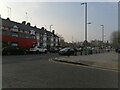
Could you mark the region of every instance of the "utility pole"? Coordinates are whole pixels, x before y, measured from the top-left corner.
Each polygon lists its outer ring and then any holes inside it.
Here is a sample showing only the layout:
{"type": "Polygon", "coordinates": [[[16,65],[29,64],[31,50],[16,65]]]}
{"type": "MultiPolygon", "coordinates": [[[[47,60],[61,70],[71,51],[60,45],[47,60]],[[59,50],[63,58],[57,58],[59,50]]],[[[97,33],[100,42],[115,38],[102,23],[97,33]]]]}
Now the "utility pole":
{"type": "Polygon", "coordinates": [[[10,9],[10,19],[11,17],[11,7],[10,9]]]}
{"type": "Polygon", "coordinates": [[[50,33],[51,31],[51,27],[54,25],[50,25],[50,33]]]}
{"type": "Polygon", "coordinates": [[[104,25],[101,25],[102,29],[102,48],[104,48],[104,25]]]}
{"type": "Polygon", "coordinates": [[[8,12],[7,13],[9,18],[11,18],[11,8],[7,6],[7,7],[8,12]]]}
{"type": "Polygon", "coordinates": [[[7,14],[9,18],[9,7],[7,5],[7,12],[8,10],[7,14]]]}
{"type": "Polygon", "coordinates": [[[101,25],[102,29],[102,42],[104,42],[104,25],[101,25]]]}
{"type": "MultiPolygon", "coordinates": [[[[53,44],[53,41],[51,41],[52,37],[53,39],[53,35],[54,34],[50,35],[50,44],[53,44]]],[[[51,31],[51,27],[54,25],[50,25],[50,33],[51,31]]],[[[54,46],[50,45],[50,49],[51,48],[54,46]]]]}
{"type": "Polygon", "coordinates": [[[88,42],[87,38],[88,40],[87,33],[87,24],[91,24],[91,22],[88,23],[87,20],[87,3],[81,3],[81,5],[85,5],[85,24],[84,22],[85,26],[85,39],[84,43],[85,47],[85,53],[87,56],[87,50],[88,42]]]}
{"type": "Polygon", "coordinates": [[[85,5],[85,41],[87,41],[87,3],[81,3],[81,5],[85,5]]]}
{"type": "Polygon", "coordinates": [[[72,45],[73,43],[73,35],[72,37],[72,45]]]}
{"type": "Polygon", "coordinates": [[[45,27],[46,28],[47,28],[46,24],[45,27]]]}
{"type": "Polygon", "coordinates": [[[81,5],[85,5],[85,24],[84,22],[85,28],[85,41],[86,45],[85,46],[87,45],[88,39],[87,31],[88,27],[87,29],[87,24],[91,24],[91,22],[88,22],[87,19],[87,3],[81,3],[81,5]]]}
{"type": "Polygon", "coordinates": [[[28,14],[26,11],[25,15],[26,13],[26,17],[25,18],[27,23],[28,19],[27,13],[28,14]]]}

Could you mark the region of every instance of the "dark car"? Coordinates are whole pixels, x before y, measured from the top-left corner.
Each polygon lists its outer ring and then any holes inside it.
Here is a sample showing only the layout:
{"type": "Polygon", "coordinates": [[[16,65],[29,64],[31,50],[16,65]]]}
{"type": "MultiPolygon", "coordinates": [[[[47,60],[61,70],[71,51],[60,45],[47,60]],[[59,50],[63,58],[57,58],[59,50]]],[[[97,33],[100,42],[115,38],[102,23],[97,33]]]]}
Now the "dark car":
{"type": "Polygon", "coordinates": [[[57,48],[52,48],[48,51],[51,53],[58,53],[59,51],[59,49],[57,48]]]}
{"type": "Polygon", "coordinates": [[[120,45],[116,48],[116,52],[120,53],[120,45]]]}
{"type": "Polygon", "coordinates": [[[71,55],[74,55],[75,54],[75,50],[72,48],[64,48],[59,51],[59,55],[69,55],[67,56],[71,55]]]}
{"type": "Polygon", "coordinates": [[[23,54],[27,54],[29,52],[27,50],[19,48],[20,47],[10,46],[8,47],[4,47],[2,50],[2,55],[14,55],[23,54]]]}

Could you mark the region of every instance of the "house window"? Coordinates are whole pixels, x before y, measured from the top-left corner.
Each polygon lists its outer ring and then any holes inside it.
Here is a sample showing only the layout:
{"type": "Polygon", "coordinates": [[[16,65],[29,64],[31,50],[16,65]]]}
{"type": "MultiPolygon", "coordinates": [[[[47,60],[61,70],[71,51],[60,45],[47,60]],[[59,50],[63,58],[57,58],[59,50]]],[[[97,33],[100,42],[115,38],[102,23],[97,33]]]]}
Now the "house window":
{"type": "Polygon", "coordinates": [[[31,35],[30,34],[26,34],[26,38],[31,38],[31,35]]]}
{"type": "Polygon", "coordinates": [[[0,34],[2,34],[2,30],[0,30],[0,34]]]}
{"type": "Polygon", "coordinates": [[[18,33],[16,32],[11,32],[11,36],[16,37],[18,37],[18,33]]]}
{"type": "Polygon", "coordinates": [[[18,43],[16,42],[11,42],[11,46],[18,46],[18,43]]]}
{"type": "Polygon", "coordinates": [[[23,37],[25,37],[25,33],[19,33],[19,37],[25,38],[23,37]]]}
{"type": "Polygon", "coordinates": [[[7,35],[7,31],[5,30],[3,30],[2,33],[3,35],[7,35]]]}
{"type": "Polygon", "coordinates": [[[33,39],[36,39],[34,35],[31,35],[32,40],[33,39]]]}
{"type": "Polygon", "coordinates": [[[36,32],[34,30],[30,30],[30,33],[31,35],[35,35],[36,32]]]}

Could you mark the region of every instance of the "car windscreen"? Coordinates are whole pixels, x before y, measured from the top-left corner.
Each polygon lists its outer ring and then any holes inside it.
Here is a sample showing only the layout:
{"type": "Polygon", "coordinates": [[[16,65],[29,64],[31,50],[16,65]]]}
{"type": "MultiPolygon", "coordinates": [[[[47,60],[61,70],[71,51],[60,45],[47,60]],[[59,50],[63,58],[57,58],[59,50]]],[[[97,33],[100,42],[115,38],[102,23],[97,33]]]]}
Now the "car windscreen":
{"type": "Polygon", "coordinates": [[[59,51],[66,51],[71,48],[65,48],[59,51]]]}

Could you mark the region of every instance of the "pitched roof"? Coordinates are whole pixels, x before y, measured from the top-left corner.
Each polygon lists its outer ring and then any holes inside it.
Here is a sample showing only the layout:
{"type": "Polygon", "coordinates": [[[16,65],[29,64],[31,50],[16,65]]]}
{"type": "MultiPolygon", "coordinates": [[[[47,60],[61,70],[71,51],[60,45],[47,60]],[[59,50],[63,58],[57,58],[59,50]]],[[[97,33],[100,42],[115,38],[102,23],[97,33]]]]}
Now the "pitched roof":
{"type": "Polygon", "coordinates": [[[10,28],[14,28],[13,27],[15,24],[18,28],[18,29],[27,31],[28,29],[28,31],[32,29],[30,26],[20,23],[12,21],[8,18],[6,19],[2,19],[2,25],[10,28]]]}
{"type": "MultiPolygon", "coordinates": [[[[40,33],[44,34],[46,31],[47,35],[51,36],[53,33],[49,31],[46,30],[46,28],[45,30],[43,26],[41,29],[36,27],[37,26],[31,26],[27,24],[17,22],[13,21],[12,22],[9,18],[5,19],[2,18],[2,25],[5,26],[9,28],[13,28],[14,24],[15,25],[19,28],[18,29],[26,31],[34,30],[38,33],[40,33]]],[[[58,36],[54,34],[54,36],[60,38],[58,36]]]]}

